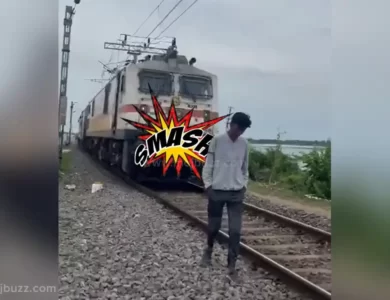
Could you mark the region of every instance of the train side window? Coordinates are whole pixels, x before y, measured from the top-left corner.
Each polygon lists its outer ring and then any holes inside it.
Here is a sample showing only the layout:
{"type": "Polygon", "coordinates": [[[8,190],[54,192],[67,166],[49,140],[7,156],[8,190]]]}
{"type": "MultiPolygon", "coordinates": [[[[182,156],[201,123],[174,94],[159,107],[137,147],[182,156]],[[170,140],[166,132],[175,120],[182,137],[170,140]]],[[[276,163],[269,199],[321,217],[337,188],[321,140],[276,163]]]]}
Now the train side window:
{"type": "Polygon", "coordinates": [[[92,103],[91,116],[93,117],[94,116],[95,106],[95,100],[93,100],[92,103]]]}
{"type": "Polygon", "coordinates": [[[105,97],[104,101],[103,114],[108,114],[109,95],[111,90],[111,83],[108,83],[105,88],[105,97]]]}
{"type": "Polygon", "coordinates": [[[122,75],[121,90],[122,93],[126,92],[125,91],[126,78],[125,74],[123,75],[122,75]]]}

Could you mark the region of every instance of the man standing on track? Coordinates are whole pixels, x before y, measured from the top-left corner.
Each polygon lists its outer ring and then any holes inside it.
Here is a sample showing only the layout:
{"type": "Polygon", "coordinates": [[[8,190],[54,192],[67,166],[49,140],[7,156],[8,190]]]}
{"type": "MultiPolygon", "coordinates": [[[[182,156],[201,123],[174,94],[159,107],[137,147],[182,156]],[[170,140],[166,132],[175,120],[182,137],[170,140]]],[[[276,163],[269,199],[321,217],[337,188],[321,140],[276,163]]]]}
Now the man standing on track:
{"type": "Polygon", "coordinates": [[[208,152],[202,175],[205,188],[208,195],[208,228],[207,247],[204,252],[201,264],[204,266],[211,265],[211,259],[214,242],[217,235],[221,227],[223,208],[226,202],[228,214],[229,236],[228,267],[230,275],[236,275],[236,268],[235,267],[238,254],[241,232],[243,203],[248,181],[248,164],[249,146],[247,140],[241,136],[251,125],[251,121],[248,115],[241,112],[237,112],[232,117],[229,130],[225,133],[214,137],[210,143],[208,152]]]}

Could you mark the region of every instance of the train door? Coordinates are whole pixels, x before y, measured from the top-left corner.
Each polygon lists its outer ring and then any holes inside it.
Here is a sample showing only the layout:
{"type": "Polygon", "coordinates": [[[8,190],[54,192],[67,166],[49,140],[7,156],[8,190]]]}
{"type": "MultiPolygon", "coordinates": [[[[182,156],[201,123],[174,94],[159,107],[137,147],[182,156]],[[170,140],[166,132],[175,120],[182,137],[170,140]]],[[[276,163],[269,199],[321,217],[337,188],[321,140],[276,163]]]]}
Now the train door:
{"type": "Polygon", "coordinates": [[[88,105],[86,110],[83,115],[84,120],[83,123],[84,124],[83,129],[83,135],[84,139],[86,137],[86,133],[88,129],[89,125],[89,120],[88,118],[90,109],[90,105],[88,105]]]}
{"type": "Polygon", "coordinates": [[[78,131],[78,135],[79,139],[83,139],[84,138],[83,133],[84,133],[83,129],[84,123],[84,112],[82,112],[78,120],[78,124],[79,126],[78,131]]]}
{"type": "Polygon", "coordinates": [[[122,72],[118,72],[116,76],[117,83],[116,86],[115,103],[114,110],[114,114],[112,122],[112,131],[113,135],[115,135],[117,124],[118,112],[119,100],[121,92],[121,76],[122,72]]]}

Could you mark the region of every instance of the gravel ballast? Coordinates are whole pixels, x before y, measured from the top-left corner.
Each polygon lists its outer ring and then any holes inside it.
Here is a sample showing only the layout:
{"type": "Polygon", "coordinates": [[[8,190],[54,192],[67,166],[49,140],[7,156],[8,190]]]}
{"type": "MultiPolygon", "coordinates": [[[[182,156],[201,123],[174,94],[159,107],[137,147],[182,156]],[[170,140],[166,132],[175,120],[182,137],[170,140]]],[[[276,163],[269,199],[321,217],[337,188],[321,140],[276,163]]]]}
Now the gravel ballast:
{"type": "Polygon", "coordinates": [[[321,216],[313,213],[309,213],[305,211],[300,209],[296,209],[282,205],[277,204],[273,203],[269,200],[265,199],[261,199],[260,197],[250,194],[247,194],[245,200],[246,202],[262,208],[296,220],[326,231],[331,232],[331,219],[324,216],[321,216]]]}
{"type": "Polygon", "coordinates": [[[59,228],[60,232],[59,261],[60,266],[59,299],[65,299],[203,299],[263,299],[267,300],[300,299],[308,299],[297,294],[266,271],[260,269],[252,270],[250,263],[244,260],[238,261],[239,279],[236,283],[227,276],[226,263],[226,251],[217,244],[214,255],[212,268],[200,268],[199,263],[205,242],[205,234],[189,225],[187,221],[175,215],[152,199],[132,189],[92,162],[83,154],[76,150],[72,150],[72,170],[65,175],[59,186],[60,200],[60,213],[59,228]],[[94,194],[91,193],[91,184],[98,181],[103,183],[104,189],[94,194]],[[76,184],[75,190],[71,191],[65,189],[65,184],[76,184]]]}

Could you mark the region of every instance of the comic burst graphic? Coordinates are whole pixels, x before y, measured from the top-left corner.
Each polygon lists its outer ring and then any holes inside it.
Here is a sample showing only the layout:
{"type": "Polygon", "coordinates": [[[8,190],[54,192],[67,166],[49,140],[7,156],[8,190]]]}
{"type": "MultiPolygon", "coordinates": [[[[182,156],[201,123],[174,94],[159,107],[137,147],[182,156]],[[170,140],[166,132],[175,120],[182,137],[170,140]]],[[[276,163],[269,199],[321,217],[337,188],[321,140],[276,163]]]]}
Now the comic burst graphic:
{"type": "Polygon", "coordinates": [[[149,166],[159,160],[162,160],[163,172],[164,177],[170,166],[174,165],[177,173],[179,176],[184,163],[189,167],[199,179],[201,177],[196,166],[196,161],[204,163],[207,155],[208,145],[213,137],[205,131],[230,115],[222,116],[208,121],[191,126],[190,123],[193,113],[193,109],[179,119],[173,101],[169,109],[168,115],[166,115],[149,85],[150,94],[152,98],[153,106],[156,118],[155,119],[134,105],[134,107],[147,124],[143,124],[123,118],[122,119],[136,128],[144,131],[147,133],[138,137],[145,142],[137,147],[134,160],[136,165],[145,166],[149,166]]]}

